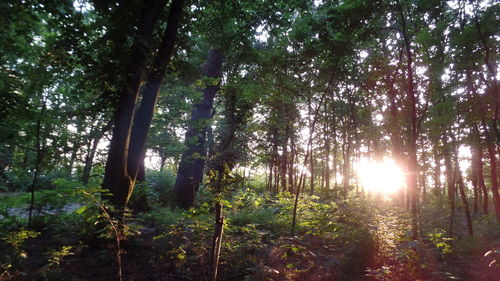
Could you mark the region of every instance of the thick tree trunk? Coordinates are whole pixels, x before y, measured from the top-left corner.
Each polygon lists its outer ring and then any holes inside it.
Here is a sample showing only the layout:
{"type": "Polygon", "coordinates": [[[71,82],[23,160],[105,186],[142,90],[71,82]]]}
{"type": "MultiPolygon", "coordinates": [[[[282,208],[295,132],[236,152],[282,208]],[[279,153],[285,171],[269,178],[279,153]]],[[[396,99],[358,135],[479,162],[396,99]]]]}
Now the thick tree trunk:
{"type": "Polygon", "coordinates": [[[136,179],[137,182],[144,182],[145,180],[145,152],[144,150],[140,157],[139,162],[139,164],[136,179]]]}
{"type": "Polygon", "coordinates": [[[128,170],[128,175],[132,178],[136,178],[139,172],[144,173],[144,168],[145,144],[158,96],[160,87],[165,76],[175,44],[184,0],[173,0],[170,8],[170,12],[165,32],[152,69],[148,75],[146,83],[142,91],[142,96],[141,103],[134,117],[134,122],[131,133],[127,166],[128,170]]]}
{"type": "Polygon", "coordinates": [[[410,40],[407,32],[406,17],[403,11],[403,7],[400,6],[401,26],[401,32],[404,40],[407,62],[406,68],[407,82],[408,108],[410,128],[410,133],[408,141],[408,191],[410,198],[411,224],[412,224],[413,239],[417,239],[418,235],[417,216],[417,203],[418,197],[417,174],[418,170],[417,153],[416,154],[417,146],[418,133],[417,122],[417,110],[416,112],[417,100],[415,90],[413,75],[413,55],[411,49],[410,40]]]}
{"type": "Polygon", "coordinates": [[[500,197],[498,187],[498,177],[497,173],[498,173],[494,146],[492,142],[489,142],[488,147],[488,152],[490,163],[490,171],[491,187],[491,191],[492,191],[495,210],[497,221],[500,221],[500,197]]]}
{"type": "Polygon", "coordinates": [[[145,1],[136,34],[131,49],[129,58],[124,75],[125,79],[123,86],[119,94],[119,100],[117,108],[114,114],[114,120],[113,135],[110,144],[102,187],[109,190],[112,194],[111,201],[119,209],[123,209],[126,205],[129,199],[135,179],[130,177],[127,167],[128,155],[130,138],[136,103],[139,93],[139,88],[146,68],[146,62],[150,53],[149,47],[151,42],[155,24],[166,2],[162,0],[152,0],[150,1],[145,1]]]}
{"type": "MultiPolygon", "coordinates": [[[[186,133],[185,142],[187,148],[182,155],[178,170],[175,186],[176,196],[179,207],[186,209],[191,208],[194,204],[195,194],[199,187],[202,181],[205,161],[205,151],[206,134],[208,125],[207,122],[212,116],[212,107],[215,96],[219,88],[219,83],[206,86],[202,91],[203,95],[202,101],[194,105],[191,115],[191,122],[186,133]]],[[[220,51],[215,49],[211,49],[208,54],[207,60],[202,69],[203,75],[209,78],[216,79],[220,79],[222,68],[222,55],[220,51]]]]}

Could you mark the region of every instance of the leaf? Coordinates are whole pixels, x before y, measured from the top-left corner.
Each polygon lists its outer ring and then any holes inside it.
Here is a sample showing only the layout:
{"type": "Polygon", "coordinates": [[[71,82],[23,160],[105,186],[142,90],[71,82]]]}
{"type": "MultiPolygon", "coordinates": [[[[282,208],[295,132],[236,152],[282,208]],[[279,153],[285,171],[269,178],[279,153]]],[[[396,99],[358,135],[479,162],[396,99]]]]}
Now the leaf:
{"type": "Polygon", "coordinates": [[[76,214],[82,214],[86,209],[87,211],[88,206],[83,206],[81,207],[76,210],[75,211],[76,214]]]}

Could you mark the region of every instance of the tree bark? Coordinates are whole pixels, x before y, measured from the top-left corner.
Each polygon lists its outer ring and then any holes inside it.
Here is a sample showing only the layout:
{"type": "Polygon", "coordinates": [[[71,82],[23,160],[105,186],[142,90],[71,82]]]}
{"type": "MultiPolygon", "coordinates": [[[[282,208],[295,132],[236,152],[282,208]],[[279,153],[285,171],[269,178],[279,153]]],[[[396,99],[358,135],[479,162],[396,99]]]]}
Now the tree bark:
{"type": "Polygon", "coordinates": [[[417,103],[413,75],[413,55],[411,50],[410,39],[408,33],[406,19],[403,10],[403,8],[400,4],[401,28],[401,32],[404,40],[407,62],[406,68],[407,82],[408,108],[410,128],[410,134],[408,140],[408,190],[410,197],[411,225],[412,223],[412,238],[416,240],[418,236],[417,215],[417,203],[418,197],[417,174],[418,165],[416,152],[417,148],[418,131],[417,128],[417,113],[416,109],[417,103]]]}
{"type": "Polygon", "coordinates": [[[110,144],[102,187],[109,190],[112,195],[110,199],[113,204],[120,210],[124,209],[130,197],[135,179],[129,176],[127,166],[129,146],[132,124],[136,103],[139,93],[139,88],[145,71],[147,67],[146,62],[150,52],[149,47],[151,42],[155,24],[166,2],[162,0],[151,0],[144,3],[139,23],[130,52],[130,55],[124,75],[125,78],[123,86],[119,94],[119,100],[117,108],[114,114],[114,118],[113,135],[110,144]]]}
{"type": "MultiPolygon", "coordinates": [[[[194,105],[191,115],[191,122],[186,133],[185,142],[187,148],[182,155],[178,170],[175,186],[176,196],[178,206],[184,209],[188,209],[194,206],[195,194],[199,187],[202,181],[205,161],[205,150],[206,134],[208,125],[207,121],[212,117],[212,107],[215,96],[219,88],[219,83],[213,85],[209,85],[202,89],[203,97],[202,101],[194,105]]],[[[220,51],[215,49],[211,49],[208,54],[207,60],[202,69],[203,75],[209,78],[220,79],[222,70],[222,55],[220,51]]]]}
{"type": "Polygon", "coordinates": [[[128,161],[127,165],[128,171],[128,175],[133,178],[137,177],[138,172],[144,173],[144,168],[145,144],[149,129],[151,123],[161,84],[166,74],[168,65],[175,46],[175,42],[182,13],[182,8],[184,4],[184,0],[173,0],[170,8],[170,12],[165,32],[152,69],[148,75],[146,83],[142,91],[142,96],[141,103],[135,115],[130,139],[128,161]]]}
{"type": "Polygon", "coordinates": [[[434,154],[433,152],[434,158],[434,162],[435,164],[433,178],[434,176],[434,185],[436,190],[438,191],[437,194],[442,194],[441,187],[441,161],[440,163],[441,158],[437,149],[434,149],[434,154]]]}
{"type": "Polygon", "coordinates": [[[286,178],[288,159],[288,143],[290,131],[290,127],[287,123],[285,130],[284,142],[282,146],[283,150],[281,160],[281,178],[280,176],[281,182],[281,189],[283,192],[287,191],[287,176],[286,178]]]}
{"type": "Polygon", "coordinates": [[[328,191],[330,188],[330,162],[329,164],[330,156],[330,139],[329,135],[326,136],[325,151],[325,169],[324,175],[325,183],[325,187],[328,191]]]}
{"type": "MultiPolygon", "coordinates": [[[[477,150],[478,150],[476,143],[472,143],[471,146],[471,180],[473,187],[473,213],[477,215],[479,208],[479,203],[481,202],[481,198],[482,190],[481,192],[479,185],[478,164],[478,154],[477,150]]],[[[476,132],[474,132],[474,135],[477,136],[476,132]]]]}
{"type": "Polygon", "coordinates": [[[443,153],[446,172],[447,192],[448,196],[448,200],[450,208],[450,214],[448,232],[448,237],[452,238],[453,234],[453,229],[455,210],[455,179],[452,164],[450,152],[446,138],[446,134],[442,137],[444,146],[444,153],[443,153]]]}
{"type": "Polygon", "coordinates": [[[420,183],[422,198],[422,203],[425,203],[426,201],[427,185],[426,168],[426,164],[425,151],[424,142],[422,138],[421,144],[421,148],[422,152],[421,161],[422,163],[420,171],[421,172],[420,183]]]}
{"type": "Polygon", "coordinates": [[[465,192],[465,185],[462,177],[460,168],[457,153],[459,152],[455,152],[454,160],[455,164],[455,178],[457,179],[457,183],[462,200],[463,207],[467,225],[468,233],[468,234],[472,236],[473,234],[473,228],[472,221],[466,195],[465,192]]]}
{"type": "Polygon", "coordinates": [[[293,194],[295,186],[294,181],[295,167],[294,169],[295,153],[296,155],[295,148],[295,143],[293,135],[291,137],[291,141],[290,156],[288,160],[289,162],[289,172],[288,177],[289,175],[288,183],[289,181],[289,187],[288,191],[293,194]]]}
{"type": "Polygon", "coordinates": [[[309,158],[310,180],[310,191],[312,195],[314,192],[314,164],[313,143],[313,133],[314,129],[312,127],[312,119],[311,121],[312,107],[311,98],[312,97],[308,96],[308,115],[309,135],[308,148],[308,152],[310,156],[309,158]]]}
{"type": "Polygon", "coordinates": [[[344,135],[343,154],[343,166],[342,170],[343,190],[343,197],[345,201],[347,199],[347,195],[349,188],[350,173],[349,171],[350,163],[349,165],[350,155],[350,138],[345,137],[344,135]]]}
{"type": "Polygon", "coordinates": [[[488,145],[488,152],[490,163],[490,172],[491,186],[491,190],[493,195],[495,211],[497,220],[498,221],[500,222],[500,197],[498,187],[498,183],[497,166],[494,147],[494,146],[491,140],[488,145]]]}
{"type": "Polygon", "coordinates": [[[478,185],[480,189],[483,193],[482,200],[483,198],[483,206],[482,204],[484,214],[488,215],[489,211],[489,207],[488,204],[489,198],[487,189],[485,183],[483,173],[483,164],[482,162],[483,154],[481,145],[478,146],[477,155],[477,175],[478,185]]]}
{"type": "Polygon", "coordinates": [[[88,145],[88,152],[85,158],[85,162],[83,171],[82,176],[82,182],[87,185],[90,178],[93,163],[99,142],[106,132],[110,130],[112,125],[114,123],[110,121],[99,131],[96,134],[90,141],[88,145]]]}
{"type": "Polygon", "coordinates": [[[30,194],[31,194],[29,211],[28,218],[28,227],[32,227],[32,219],[34,207],[35,195],[35,190],[40,172],[40,168],[42,160],[42,156],[41,133],[42,127],[41,120],[44,115],[46,109],[46,105],[44,100],[39,116],[37,120],[36,127],[36,141],[35,146],[36,154],[36,158],[33,176],[32,182],[29,188],[30,194]]]}

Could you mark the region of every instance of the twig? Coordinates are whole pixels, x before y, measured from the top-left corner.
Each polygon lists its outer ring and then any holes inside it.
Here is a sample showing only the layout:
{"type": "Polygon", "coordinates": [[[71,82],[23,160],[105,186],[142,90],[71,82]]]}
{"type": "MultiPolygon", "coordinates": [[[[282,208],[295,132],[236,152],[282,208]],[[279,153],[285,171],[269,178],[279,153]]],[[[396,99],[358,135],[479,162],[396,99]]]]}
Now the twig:
{"type": "Polygon", "coordinates": [[[111,226],[115,235],[115,245],[117,249],[116,258],[117,256],[118,270],[118,277],[119,281],[123,281],[122,267],[121,252],[121,244],[120,240],[121,236],[120,232],[118,229],[118,227],[113,221],[110,214],[107,211],[104,204],[98,200],[96,199],[94,195],[85,191],[83,191],[83,193],[89,196],[98,206],[104,216],[107,220],[111,226]]]}

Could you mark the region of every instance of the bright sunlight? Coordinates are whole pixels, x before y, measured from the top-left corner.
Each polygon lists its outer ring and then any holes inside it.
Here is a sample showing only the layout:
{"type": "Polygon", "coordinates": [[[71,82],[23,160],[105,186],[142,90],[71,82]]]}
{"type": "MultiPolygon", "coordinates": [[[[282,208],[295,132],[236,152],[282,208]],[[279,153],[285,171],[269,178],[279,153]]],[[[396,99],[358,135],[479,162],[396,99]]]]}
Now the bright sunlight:
{"type": "Polygon", "coordinates": [[[386,195],[391,194],[403,187],[405,183],[405,177],[399,166],[391,159],[385,159],[382,161],[377,161],[369,160],[365,158],[357,165],[357,174],[361,184],[362,184],[366,191],[386,195]]]}

